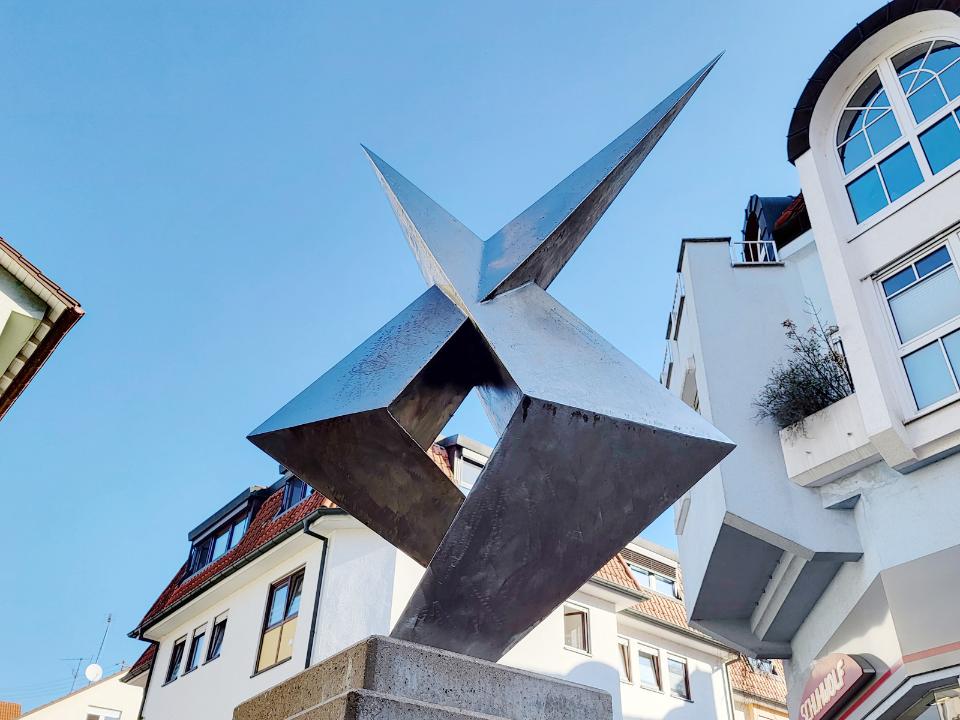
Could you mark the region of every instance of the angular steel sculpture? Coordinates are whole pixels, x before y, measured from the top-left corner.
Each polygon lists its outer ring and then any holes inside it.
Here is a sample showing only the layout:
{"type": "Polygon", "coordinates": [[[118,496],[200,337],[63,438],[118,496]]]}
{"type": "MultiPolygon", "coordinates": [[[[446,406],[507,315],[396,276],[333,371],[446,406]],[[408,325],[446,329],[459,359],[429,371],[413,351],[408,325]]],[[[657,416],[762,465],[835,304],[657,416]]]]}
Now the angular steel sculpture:
{"type": "Polygon", "coordinates": [[[369,155],[430,289],[251,434],[253,443],[427,568],[392,636],[493,661],[499,658],[734,448],[727,438],[661,386],[545,291],[716,63],[716,58],[613,142],[485,242],[368,149],[369,155]],[[466,499],[426,454],[462,400],[475,387],[501,439],[466,499]]]}

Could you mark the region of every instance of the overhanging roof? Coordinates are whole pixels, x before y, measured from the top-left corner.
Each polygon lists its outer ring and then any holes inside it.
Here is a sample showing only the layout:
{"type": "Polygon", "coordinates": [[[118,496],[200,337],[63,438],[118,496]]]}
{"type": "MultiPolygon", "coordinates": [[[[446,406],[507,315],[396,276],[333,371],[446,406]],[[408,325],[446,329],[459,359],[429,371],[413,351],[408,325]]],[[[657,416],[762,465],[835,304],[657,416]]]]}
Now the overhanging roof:
{"type": "Polygon", "coordinates": [[[810,148],[809,126],[814,108],[828,81],[844,61],[863,43],[878,32],[897,21],[912,14],[934,10],[944,10],[960,15],[960,0],[892,0],[858,24],[829,52],[808,81],[801,94],[792,116],[787,137],[787,152],[789,161],[793,163],[810,148]]]}
{"type": "Polygon", "coordinates": [[[66,334],[84,313],[78,302],[45,275],[7,242],[0,237],[0,355],[3,359],[0,368],[0,420],[3,417],[49,357],[66,334]]]}

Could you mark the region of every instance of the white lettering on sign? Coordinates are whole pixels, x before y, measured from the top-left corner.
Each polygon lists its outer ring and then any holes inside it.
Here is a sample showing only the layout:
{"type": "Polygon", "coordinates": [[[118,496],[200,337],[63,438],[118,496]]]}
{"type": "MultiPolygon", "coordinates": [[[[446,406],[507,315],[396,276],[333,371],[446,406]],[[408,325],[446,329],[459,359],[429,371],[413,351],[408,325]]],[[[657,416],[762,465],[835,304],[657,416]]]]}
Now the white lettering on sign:
{"type": "Polygon", "coordinates": [[[839,659],[834,667],[827,673],[816,687],[808,695],[803,701],[800,707],[800,713],[802,720],[814,720],[825,706],[844,688],[844,659],[839,659]]]}

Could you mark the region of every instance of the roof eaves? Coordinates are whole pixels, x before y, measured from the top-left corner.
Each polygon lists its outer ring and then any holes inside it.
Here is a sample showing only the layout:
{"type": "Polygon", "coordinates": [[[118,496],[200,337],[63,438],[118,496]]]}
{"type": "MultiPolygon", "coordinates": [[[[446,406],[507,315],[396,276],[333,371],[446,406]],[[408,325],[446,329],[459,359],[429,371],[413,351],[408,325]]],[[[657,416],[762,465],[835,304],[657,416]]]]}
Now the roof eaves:
{"type": "Polygon", "coordinates": [[[320,507],[305,517],[301,522],[295,523],[251,552],[246,554],[233,563],[206,579],[174,602],[157,612],[154,616],[145,619],[127,635],[135,639],[144,639],[143,634],[158,623],[193,600],[214,585],[233,574],[267,552],[302,530],[304,526],[322,516],[338,514],[348,514],[341,508],[320,507]]]}

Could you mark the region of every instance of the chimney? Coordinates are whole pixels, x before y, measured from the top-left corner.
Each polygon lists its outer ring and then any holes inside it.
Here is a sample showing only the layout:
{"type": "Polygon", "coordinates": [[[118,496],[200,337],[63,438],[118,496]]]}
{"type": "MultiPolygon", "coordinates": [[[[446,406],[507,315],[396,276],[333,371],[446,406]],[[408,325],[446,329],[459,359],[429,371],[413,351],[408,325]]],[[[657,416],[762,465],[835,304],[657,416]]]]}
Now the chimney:
{"type": "Polygon", "coordinates": [[[15,720],[21,716],[21,708],[20,704],[6,701],[0,701],[0,720],[15,720]]]}

